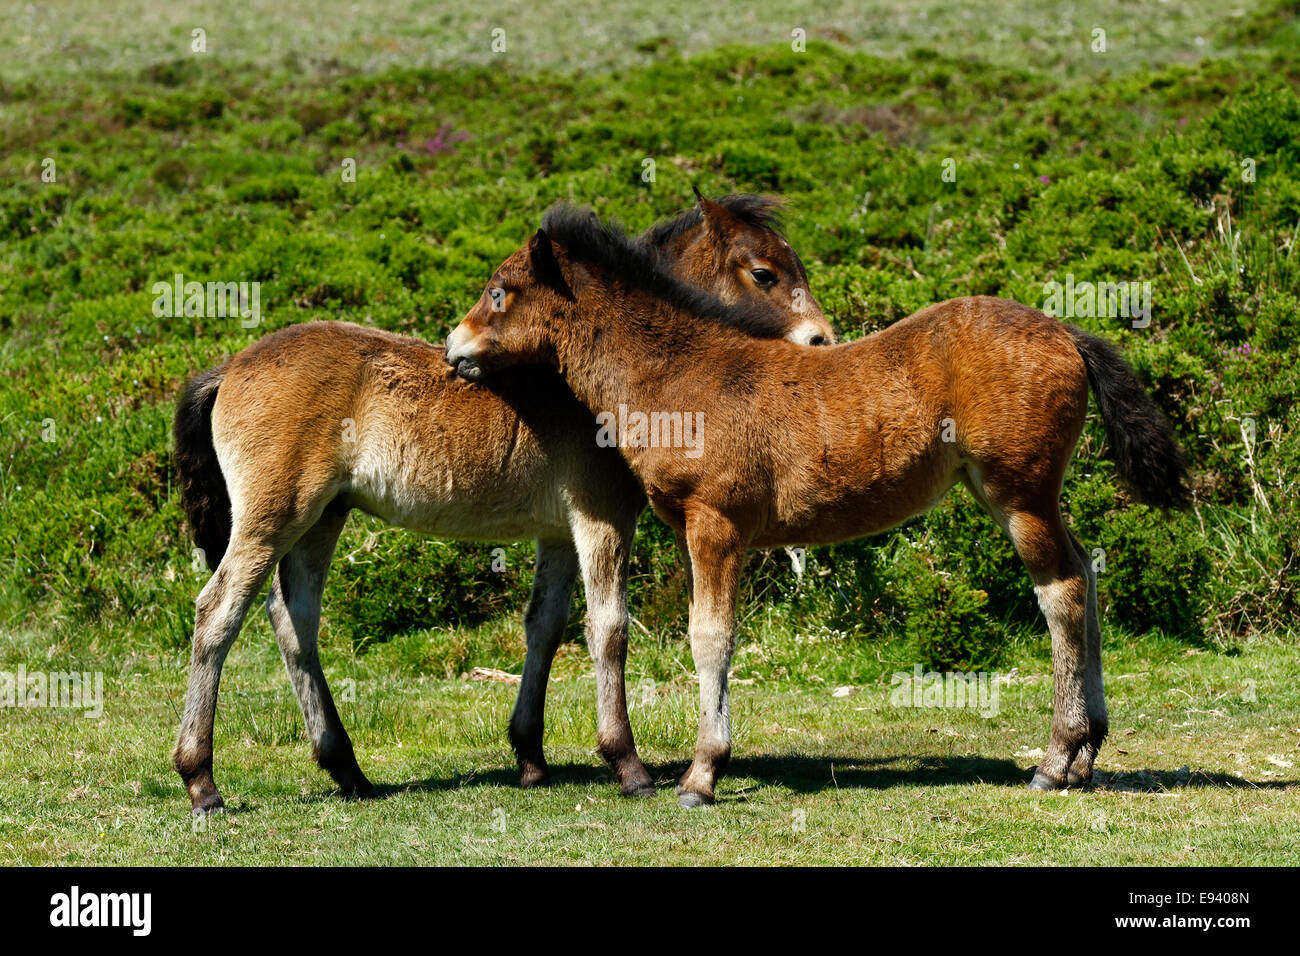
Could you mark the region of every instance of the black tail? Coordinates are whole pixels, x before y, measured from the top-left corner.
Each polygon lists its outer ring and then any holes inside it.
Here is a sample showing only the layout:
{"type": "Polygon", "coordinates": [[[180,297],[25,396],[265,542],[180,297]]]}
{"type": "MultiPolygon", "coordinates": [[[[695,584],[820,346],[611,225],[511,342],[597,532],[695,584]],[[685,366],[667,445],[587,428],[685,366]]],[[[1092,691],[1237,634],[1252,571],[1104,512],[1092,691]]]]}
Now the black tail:
{"type": "Polygon", "coordinates": [[[1111,454],[1121,478],[1144,504],[1165,508],[1185,508],[1191,501],[1187,485],[1188,465],[1174,438],[1170,424],[1115,346],[1101,338],[1071,326],[1067,327],[1086,366],[1088,378],[1105,426],[1111,454]]]}
{"type": "Polygon", "coordinates": [[[200,373],[189,381],[178,402],[173,428],[175,465],[179,476],[182,501],[194,538],[210,569],[216,569],[228,545],[231,533],[231,502],[214,448],[211,424],[211,413],[225,369],[221,366],[200,373]]]}

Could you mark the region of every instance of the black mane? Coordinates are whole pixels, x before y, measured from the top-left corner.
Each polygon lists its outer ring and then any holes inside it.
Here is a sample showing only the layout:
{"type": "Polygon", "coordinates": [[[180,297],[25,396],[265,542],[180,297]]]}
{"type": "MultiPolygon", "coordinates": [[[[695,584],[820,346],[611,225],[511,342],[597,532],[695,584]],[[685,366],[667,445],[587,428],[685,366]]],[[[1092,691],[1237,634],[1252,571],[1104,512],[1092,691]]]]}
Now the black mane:
{"type": "MultiPolygon", "coordinates": [[[[747,224],[782,234],[783,226],[781,215],[783,204],[779,198],[750,194],[732,194],[714,201],[747,224]]],[[[658,247],[663,247],[687,231],[698,226],[702,220],[702,212],[697,204],[673,218],[659,223],[643,233],[642,240],[658,247]]]]}
{"type": "Polygon", "coordinates": [[[602,223],[592,210],[561,202],[550,208],[542,218],[542,230],[564,246],[570,259],[593,267],[607,280],[625,282],[694,315],[735,329],[755,338],[783,338],[786,332],[785,318],[765,307],[749,303],[730,305],[707,292],[682,282],[671,274],[656,245],[630,237],[616,220],[602,223]]]}
{"type": "MultiPolygon", "coordinates": [[[[784,202],[780,198],[753,194],[731,194],[714,201],[746,224],[783,236],[784,228],[782,217],[784,202]]],[[[648,244],[665,254],[672,242],[685,233],[699,226],[703,218],[700,206],[696,205],[673,218],[654,225],[639,237],[638,241],[648,244]]],[[[798,255],[791,247],[790,252],[802,278],[807,281],[806,268],[798,255]]]]}

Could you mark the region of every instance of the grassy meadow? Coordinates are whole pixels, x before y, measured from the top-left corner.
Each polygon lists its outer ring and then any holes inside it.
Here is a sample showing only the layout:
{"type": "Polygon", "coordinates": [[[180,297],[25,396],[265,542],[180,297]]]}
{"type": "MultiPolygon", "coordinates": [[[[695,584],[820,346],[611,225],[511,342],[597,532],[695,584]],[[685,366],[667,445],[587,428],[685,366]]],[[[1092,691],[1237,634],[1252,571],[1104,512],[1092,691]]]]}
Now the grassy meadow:
{"type": "Polygon", "coordinates": [[[1300,507],[1300,92],[1300,23],[1295,2],[1078,4],[825,3],[747,4],[703,18],[696,3],[593,4],[413,3],[227,4],[209,16],[146,0],[109,6],[74,1],[0,6],[14,28],[0,36],[0,676],[26,671],[102,673],[103,713],[0,705],[0,864],[499,863],[1296,864],[1300,842],[1300,507]],[[668,795],[692,752],[696,708],[681,574],[666,530],[646,515],[633,559],[630,700],[641,752],[665,790],[657,801],[623,801],[594,753],[594,687],[577,606],[550,685],[547,748],[557,781],[547,791],[518,791],[505,731],[515,688],[471,677],[476,667],[519,673],[532,544],[506,541],[506,572],[492,570],[492,543],[429,542],[355,515],[342,540],[326,593],[321,654],[360,762],[385,799],[346,804],[312,763],[294,698],[260,609],[226,663],[217,725],[216,775],[229,811],[196,824],[169,758],[183,698],[194,597],[203,583],[184,526],[168,450],[173,401],[185,379],[279,327],[314,319],[345,319],[441,341],[554,200],[573,199],[639,229],[688,205],[693,184],[710,194],[765,191],[787,198],[786,233],[807,264],[812,290],[844,339],[858,338],[945,297],[992,293],[1044,308],[1047,283],[1149,282],[1151,323],[1080,313],[1069,320],[1118,342],[1170,419],[1194,466],[1194,508],[1166,515],[1132,503],[1114,477],[1095,409],[1063,494],[1071,526],[1099,562],[1110,727],[1093,792],[1038,795],[1023,790],[1049,733],[1051,649],[1028,579],[1007,542],[963,490],[891,535],[810,552],[802,579],[782,552],[750,557],[733,675],[734,761],[713,808],[684,813],[668,795]],[[895,676],[918,668],[996,673],[999,703],[990,710],[897,706],[895,676]],[[153,284],[185,280],[260,283],[260,319],[155,314],[153,284]]]}

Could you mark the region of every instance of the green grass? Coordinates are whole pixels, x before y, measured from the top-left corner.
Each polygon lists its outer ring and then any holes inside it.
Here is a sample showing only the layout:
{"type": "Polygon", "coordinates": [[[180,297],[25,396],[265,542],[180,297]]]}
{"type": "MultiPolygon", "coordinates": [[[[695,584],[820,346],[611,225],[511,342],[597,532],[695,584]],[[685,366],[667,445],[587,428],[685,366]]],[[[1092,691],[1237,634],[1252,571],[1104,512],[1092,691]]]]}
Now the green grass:
{"type": "MultiPolygon", "coordinates": [[[[87,2],[7,6],[0,44],[0,669],[104,671],[108,701],[100,721],[49,710],[0,710],[0,859],[12,862],[983,862],[1288,863],[1297,844],[1297,638],[1300,634],[1300,259],[1300,38],[1295,3],[1016,3],[754,3],[705,17],[680,0],[548,7],[458,0],[440,5],[323,3],[297,9],[235,2],[197,22],[174,5],[140,1],[126,14],[87,2]],[[735,674],[736,762],[714,809],[683,815],[671,800],[625,803],[593,756],[592,681],[576,613],[553,680],[548,745],[558,784],[546,793],[518,793],[503,734],[514,691],[459,678],[478,665],[520,670],[518,611],[527,593],[532,548],[510,543],[507,574],[490,572],[490,545],[428,544],[362,519],[348,524],[327,593],[322,645],[332,680],[358,682],[343,712],[364,766],[389,795],[375,804],[341,804],[311,762],[265,621],[251,623],[229,663],[218,720],[217,776],[232,810],[194,834],[168,756],[177,723],[198,587],[168,459],[171,404],[185,376],[292,322],[342,318],[441,340],[554,200],[572,198],[640,228],[683,207],[694,183],[708,192],[777,191],[791,202],[787,234],[808,265],[811,287],[844,338],[859,337],[947,296],[994,293],[1041,306],[1048,280],[1151,280],[1156,301],[1149,329],[1102,317],[1076,320],[1119,343],[1172,422],[1195,467],[1196,508],[1169,516],[1126,503],[1093,416],[1065,487],[1064,506],[1081,541],[1107,553],[1100,584],[1113,728],[1097,793],[1038,797],[1021,789],[1049,727],[1050,663],[1030,584],[1005,539],[963,492],[891,536],[813,551],[802,587],[780,553],[754,555],[746,572],[735,674]],[[892,672],[965,660],[1013,677],[998,717],[887,707],[892,672]],[[260,281],[264,323],[153,316],[151,285],[178,272],[197,280],[260,281]],[[187,52],[192,27],[207,30],[209,53],[187,52]],[[489,52],[494,26],[507,29],[507,52],[489,52]],[[1088,49],[1094,26],[1107,30],[1107,53],[1088,49]],[[806,53],[789,47],[796,26],[808,28],[806,53]]],[[[632,721],[665,790],[690,756],[695,711],[680,569],[665,529],[647,516],[633,556],[632,721]]]]}
{"type": "MultiPolygon", "coordinates": [[[[356,681],[355,701],[341,706],[361,763],[385,797],[372,803],[344,802],[311,761],[293,698],[264,624],[247,634],[227,665],[216,743],[217,778],[230,808],[196,833],[185,794],[166,757],[185,687],[178,659],[127,662],[107,676],[105,712],[100,721],[50,709],[7,712],[0,734],[0,863],[249,865],[298,863],[425,864],[1053,864],[1297,865],[1300,845],[1300,662],[1289,646],[1261,644],[1239,655],[1188,652],[1174,642],[1114,637],[1107,649],[1112,735],[1098,764],[1100,787],[1090,793],[1034,794],[1023,787],[1048,732],[1051,693],[1044,646],[1033,641],[1020,648],[997,714],[987,719],[969,710],[892,707],[890,673],[911,670],[910,661],[865,663],[852,695],[835,698],[833,681],[760,680],[734,688],[736,751],[715,807],[689,812],[678,809],[670,788],[692,751],[695,696],[687,677],[650,686],[634,680],[631,714],[643,755],[662,789],[655,801],[626,801],[594,754],[594,685],[579,648],[567,646],[551,690],[547,744],[556,784],[543,791],[520,791],[503,733],[515,689],[465,680],[428,679],[363,658],[333,658],[326,667],[337,689],[348,676],[356,681]]],[[[631,669],[649,652],[633,646],[631,669]]],[[[743,652],[736,673],[751,672],[743,652]]],[[[791,639],[770,635],[778,650],[791,639]]]]}

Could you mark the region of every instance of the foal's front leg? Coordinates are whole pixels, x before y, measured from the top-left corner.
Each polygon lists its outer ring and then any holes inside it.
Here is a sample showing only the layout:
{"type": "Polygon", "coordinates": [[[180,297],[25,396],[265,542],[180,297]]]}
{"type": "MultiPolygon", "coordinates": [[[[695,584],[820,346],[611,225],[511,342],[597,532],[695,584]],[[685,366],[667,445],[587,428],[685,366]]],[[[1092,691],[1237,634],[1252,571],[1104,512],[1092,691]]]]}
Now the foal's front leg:
{"type": "Polygon", "coordinates": [[[627,601],[628,564],[635,527],[635,515],[624,525],[576,512],[571,519],[581,564],[587,603],[587,640],[594,665],[597,685],[597,740],[600,753],[617,778],[622,795],[630,797],[655,797],[654,781],[638,755],[627,710],[625,670],[629,624],[627,601]]]}
{"type": "Polygon", "coordinates": [[[522,787],[533,787],[549,783],[550,772],[543,751],[544,710],[548,681],[552,663],[569,618],[573,590],[578,572],[578,557],[572,541],[538,539],[535,570],[530,599],[524,615],[524,624],[527,650],[520,687],[509,727],[509,736],[516,754],[522,787]]]}
{"type": "Polygon", "coordinates": [[[717,516],[689,519],[686,534],[692,569],[692,595],[689,626],[692,651],[700,687],[700,711],[698,737],[693,762],[678,784],[679,804],[688,808],[714,802],[716,782],[728,763],[731,747],[728,672],[734,644],[736,603],[739,576],[745,550],[742,536],[732,524],[717,516]]]}

